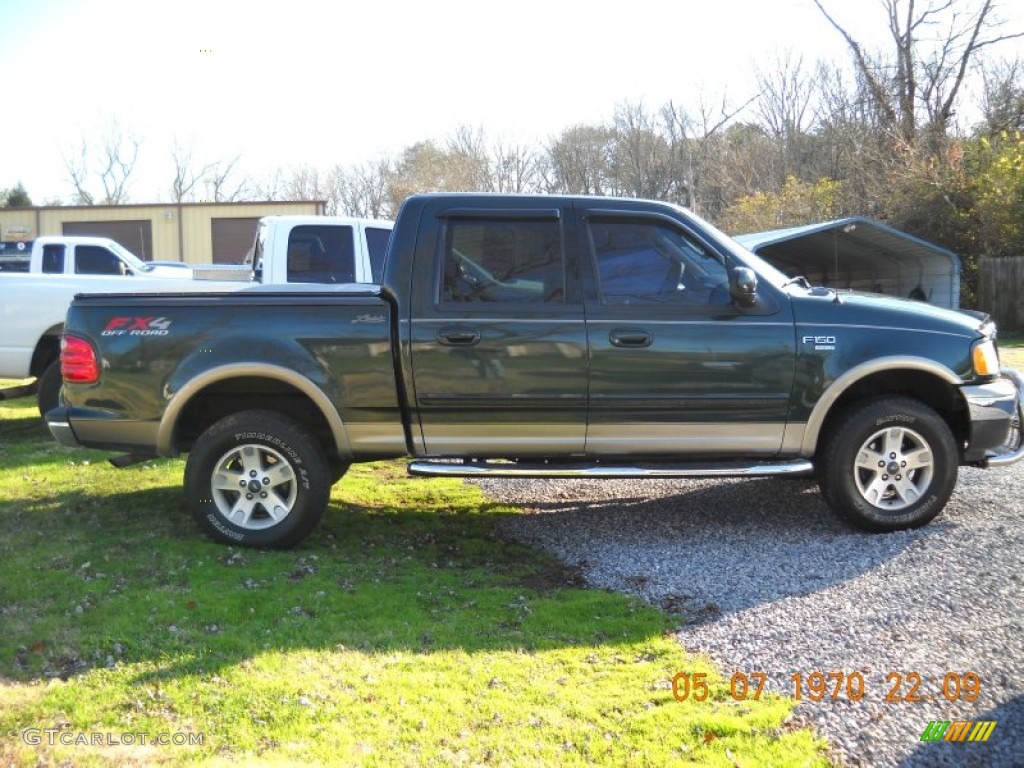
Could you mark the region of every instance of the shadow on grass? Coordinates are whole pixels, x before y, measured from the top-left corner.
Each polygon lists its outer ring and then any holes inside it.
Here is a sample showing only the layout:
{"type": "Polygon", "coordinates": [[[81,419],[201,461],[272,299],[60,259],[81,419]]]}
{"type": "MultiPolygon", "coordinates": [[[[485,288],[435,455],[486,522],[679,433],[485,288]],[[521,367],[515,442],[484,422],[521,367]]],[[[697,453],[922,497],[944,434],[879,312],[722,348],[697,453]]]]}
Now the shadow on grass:
{"type": "Polygon", "coordinates": [[[86,460],[103,461],[111,454],[61,446],[52,436],[33,404],[32,408],[7,409],[4,415],[0,416],[0,468],[7,469],[37,468],[50,465],[64,464],[86,460]]]}
{"type": "MultiPolygon", "coordinates": [[[[664,632],[666,618],[622,596],[582,589],[578,575],[542,553],[497,538],[494,523],[512,511],[494,504],[460,502],[457,510],[424,505],[370,506],[332,502],[319,529],[298,549],[279,552],[230,548],[205,540],[183,508],[180,490],[163,487],[98,494],[82,489],[48,496],[0,502],[0,553],[7,576],[0,582],[0,603],[5,630],[0,640],[0,676],[19,681],[67,678],[117,663],[152,662],[141,679],[164,678],[216,670],[268,651],[342,648],[372,653],[395,651],[546,649],[574,645],[630,643],[664,632]]],[[[403,480],[423,488],[432,481],[403,480]]]]}
{"type": "Polygon", "coordinates": [[[29,440],[34,442],[48,440],[53,440],[44,422],[34,407],[32,410],[22,409],[11,411],[11,415],[0,419],[0,445],[6,445],[19,441],[29,440]]]}
{"type": "MultiPolygon", "coordinates": [[[[769,591],[775,569],[810,569],[801,553],[808,547],[827,547],[836,560],[828,575],[807,572],[800,593],[855,577],[878,562],[854,556],[850,532],[834,521],[804,483],[779,483],[774,510],[750,509],[748,484],[724,483],[650,498],[589,496],[533,516],[481,499],[456,482],[399,477],[388,466],[378,482],[406,485],[409,500],[399,503],[364,495],[351,504],[334,498],[320,527],[298,549],[282,552],[236,549],[206,541],[183,508],[180,489],[164,487],[101,493],[80,489],[46,497],[0,502],[0,552],[8,576],[0,584],[5,631],[0,639],[0,674],[21,681],[71,677],[97,667],[150,661],[140,680],[212,672],[269,651],[342,648],[370,653],[555,649],[568,646],[632,644],[660,634],[672,625],[666,617],[621,594],[583,589],[577,566],[593,568],[609,546],[636,551],[636,586],[652,586],[652,560],[667,543],[686,556],[661,565],[688,568],[705,579],[738,578],[762,581],[764,600],[786,597],[769,591]],[[567,521],[586,528],[593,548],[586,560],[566,566],[528,544],[554,538],[567,521]],[[730,562],[729,536],[740,526],[748,537],[764,537],[765,551],[741,564],[730,562]],[[512,528],[523,545],[507,537],[512,528]]],[[[654,601],[687,620],[705,620],[746,605],[695,606],[688,596],[654,594],[654,601]]],[[[907,544],[906,539],[880,551],[891,557],[907,544]]]]}

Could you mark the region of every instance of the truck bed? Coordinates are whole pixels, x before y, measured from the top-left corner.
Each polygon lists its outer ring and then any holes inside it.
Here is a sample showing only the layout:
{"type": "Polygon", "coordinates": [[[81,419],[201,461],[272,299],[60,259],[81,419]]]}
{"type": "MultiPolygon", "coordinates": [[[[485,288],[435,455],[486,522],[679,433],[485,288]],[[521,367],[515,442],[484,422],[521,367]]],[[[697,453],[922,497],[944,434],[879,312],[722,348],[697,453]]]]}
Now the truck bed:
{"type": "Polygon", "coordinates": [[[327,401],[340,415],[340,423],[320,425],[332,434],[339,451],[384,456],[404,455],[406,448],[392,354],[392,308],[375,286],[254,285],[235,292],[193,294],[93,295],[77,298],[68,315],[76,334],[103,349],[104,376],[94,385],[67,384],[80,408],[70,408],[69,420],[79,440],[111,449],[132,451],[157,445],[157,453],[168,456],[188,447],[194,438],[222,413],[246,399],[265,399],[269,392],[287,412],[290,401],[295,409],[307,413],[309,398],[316,402],[327,401]],[[166,426],[180,414],[176,404],[181,394],[187,394],[189,435],[173,435],[166,426]]]}

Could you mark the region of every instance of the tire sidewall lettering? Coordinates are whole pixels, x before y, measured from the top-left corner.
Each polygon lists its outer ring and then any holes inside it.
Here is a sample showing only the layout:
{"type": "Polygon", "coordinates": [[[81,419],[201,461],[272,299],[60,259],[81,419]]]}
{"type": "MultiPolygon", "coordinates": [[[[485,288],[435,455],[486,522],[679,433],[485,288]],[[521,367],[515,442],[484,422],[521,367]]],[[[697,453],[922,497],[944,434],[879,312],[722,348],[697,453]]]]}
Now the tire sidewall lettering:
{"type": "Polygon", "coordinates": [[[250,441],[257,441],[274,447],[279,449],[289,457],[295,464],[300,465],[303,463],[298,452],[285,442],[279,438],[273,435],[261,432],[246,432],[244,433],[237,433],[233,436],[236,442],[240,444],[244,444],[250,441]]]}
{"type": "Polygon", "coordinates": [[[245,537],[243,533],[224,524],[220,517],[216,514],[211,512],[205,516],[209,523],[223,534],[239,542],[243,541],[245,537]]]}
{"type": "Polygon", "coordinates": [[[904,424],[916,424],[918,418],[904,414],[891,414],[876,419],[875,422],[876,427],[897,423],[904,424]]]}

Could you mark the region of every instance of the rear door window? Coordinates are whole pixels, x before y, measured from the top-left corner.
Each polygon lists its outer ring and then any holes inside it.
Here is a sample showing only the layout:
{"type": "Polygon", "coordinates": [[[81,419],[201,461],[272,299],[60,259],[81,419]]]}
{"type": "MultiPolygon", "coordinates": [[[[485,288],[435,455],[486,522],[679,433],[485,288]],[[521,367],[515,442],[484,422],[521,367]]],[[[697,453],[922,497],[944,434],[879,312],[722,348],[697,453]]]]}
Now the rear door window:
{"type": "Polygon", "coordinates": [[[318,283],[351,283],[355,281],[355,265],[352,227],[331,225],[301,225],[293,228],[289,235],[287,254],[287,282],[318,283]]]}
{"type": "Polygon", "coordinates": [[[49,274],[63,274],[65,267],[65,246],[61,244],[47,244],[43,246],[42,261],[42,272],[49,274]]]}
{"type": "Polygon", "coordinates": [[[452,304],[468,302],[533,303],[565,304],[565,267],[560,225],[557,220],[474,219],[463,220],[453,219],[448,222],[443,263],[441,304],[452,304]]]}

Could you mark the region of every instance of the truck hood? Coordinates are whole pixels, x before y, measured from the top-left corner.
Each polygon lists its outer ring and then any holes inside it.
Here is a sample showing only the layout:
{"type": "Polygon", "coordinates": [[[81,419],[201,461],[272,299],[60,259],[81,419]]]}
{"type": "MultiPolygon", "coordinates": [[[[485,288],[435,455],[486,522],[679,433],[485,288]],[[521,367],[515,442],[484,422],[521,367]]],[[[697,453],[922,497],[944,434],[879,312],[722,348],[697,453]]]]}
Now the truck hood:
{"type": "Polygon", "coordinates": [[[953,310],[914,300],[876,294],[844,291],[839,294],[839,302],[835,300],[835,294],[830,292],[826,295],[813,295],[809,293],[791,293],[798,319],[820,321],[846,325],[859,325],[881,327],[891,327],[895,329],[937,331],[970,337],[975,337],[986,334],[983,327],[990,322],[989,316],[983,313],[966,310],[953,310]]]}

